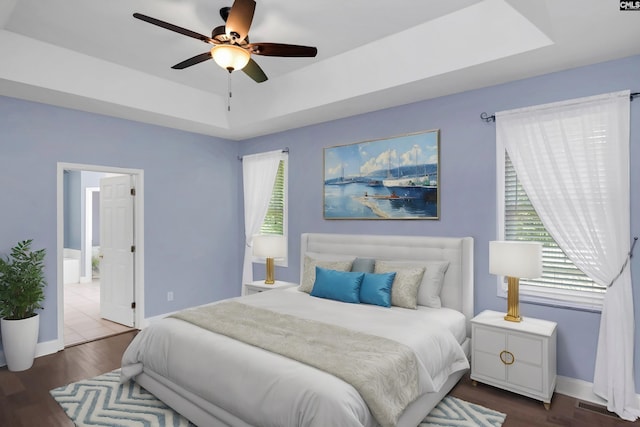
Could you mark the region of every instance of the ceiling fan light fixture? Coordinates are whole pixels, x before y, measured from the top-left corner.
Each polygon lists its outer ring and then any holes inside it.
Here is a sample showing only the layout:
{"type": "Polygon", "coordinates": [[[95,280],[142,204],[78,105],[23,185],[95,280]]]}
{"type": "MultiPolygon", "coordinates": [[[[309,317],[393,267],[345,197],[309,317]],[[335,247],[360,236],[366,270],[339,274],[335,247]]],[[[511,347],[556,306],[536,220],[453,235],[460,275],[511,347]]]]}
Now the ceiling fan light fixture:
{"type": "Polygon", "coordinates": [[[250,58],[250,52],[236,45],[223,44],[215,46],[211,49],[211,55],[217,64],[221,67],[229,71],[240,70],[246,66],[250,58]]]}
{"type": "Polygon", "coordinates": [[[259,43],[249,43],[249,31],[253,18],[256,5],[256,0],[233,0],[233,6],[220,8],[220,14],[225,23],[213,29],[210,37],[140,13],[134,13],[133,17],[168,30],[190,37],[215,46],[202,53],[194,56],[172,66],[172,69],[181,70],[212,59],[222,68],[228,71],[230,76],[232,71],[241,70],[250,78],[259,84],[268,80],[267,76],[257,63],[252,59],[252,55],[284,57],[315,57],[317,53],[317,47],[265,42],[259,43]]]}

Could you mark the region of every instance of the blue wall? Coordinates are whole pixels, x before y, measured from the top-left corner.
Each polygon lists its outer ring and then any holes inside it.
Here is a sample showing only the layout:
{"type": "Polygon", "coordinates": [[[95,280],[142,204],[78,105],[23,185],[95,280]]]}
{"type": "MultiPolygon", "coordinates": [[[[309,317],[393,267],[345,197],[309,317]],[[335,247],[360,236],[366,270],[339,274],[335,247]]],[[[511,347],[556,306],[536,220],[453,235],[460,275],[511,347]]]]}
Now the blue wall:
{"type": "Polygon", "coordinates": [[[144,169],[145,191],[145,316],[149,317],[240,294],[241,265],[237,255],[239,251],[237,224],[239,220],[237,208],[242,187],[236,178],[240,166],[237,143],[201,135],[4,97],[0,97],[0,237],[0,255],[5,255],[17,241],[29,238],[34,238],[34,247],[47,249],[45,302],[42,314],[39,342],[57,339],[56,192],[57,162],[144,169]],[[167,302],[167,291],[174,291],[174,301],[167,302]]]}
{"type": "Polygon", "coordinates": [[[64,180],[64,210],[65,214],[64,219],[64,247],[72,249],[80,250],[82,245],[81,224],[82,201],[81,176],[81,172],[77,171],[65,171],[63,178],[64,180]]]}
{"type": "MultiPolygon", "coordinates": [[[[304,232],[326,232],[450,236],[471,236],[475,238],[475,312],[487,309],[506,311],[506,300],[496,296],[496,278],[488,273],[488,243],[496,238],[496,172],[495,123],[488,124],[480,120],[479,113],[498,111],[621,90],[640,91],[640,55],[620,60],[547,75],[367,114],[254,139],[242,144],[243,155],[285,147],[290,147],[289,230],[290,259],[288,268],[277,268],[276,275],[279,279],[297,282],[299,278],[299,235],[304,232]],[[437,221],[419,220],[392,221],[324,220],[322,216],[323,148],[430,129],[441,129],[440,161],[441,219],[437,221]]],[[[591,382],[593,378],[600,313],[521,303],[522,315],[558,321],[558,374],[591,382]]],[[[631,147],[631,168],[632,235],[640,235],[640,165],[635,163],[640,155],[640,98],[632,102],[631,147]]],[[[632,258],[632,269],[636,283],[635,294],[636,319],[640,319],[640,278],[639,274],[640,256],[632,258]]],[[[636,328],[636,384],[640,384],[640,353],[638,347],[640,328],[636,328]]],[[[255,278],[264,277],[264,266],[254,266],[255,278]]]]}
{"type": "MultiPolygon", "coordinates": [[[[73,170],[65,170],[63,175],[64,183],[64,192],[63,196],[64,212],[64,248],[79,250],[81,251],[81,259],[85,258],[85,234],[86,189],[89,187],[99,187],[101,178],[106,175],[102,173],[73,170]]],[[[99,222],[95,221],[92,226],[94,241],[99,241],[99,222]]],[[[86,276],[85,267],[84,262],[81,262],[81,276],[86,276]]],[[[99,209],[99,199],[96,197],[93,204],[99,209]]],[[[99,212],[94,210],[94,218],[99,219],[99,212]]]]}
{"type": "MultiPolygon", "coordinates": [[[[87,220],[86,216],[87,198],[86,192],[87,188],[100,188],[100,179],[106,176],[106,174],[101,172],[97,172],[81,171],[81,187],[79,192],[81,203],[81,215],[80,222],[76,225],[80,231],[81,237],[81,259],[84,260],[86,256],[86,251],[92,251],[92,247],[87,248],[86,241],[86,224],[87,220]]],[[[100,226],[99,222],[92,222],[92,236],[99,236],[99,230],[100,226]],[[98,230],[98,234],[94,234],[96,227],[98,230]]],[[[90,276],[91,274],[86,271],[86,267],[84,262],[81,262],[81,276],[90,276]]],[[[97,204],[99,210],[99,197],[94,197],[92,201],[92,207],[97,204]]],[[[99,211],[92,211],[93,215],[93,218],[99,217],[99,211]]],[[[97,193],[99,196],[99,191],[97,193]]]]}
{"type": "MultiPolygon", "coordinates": [[[[241,164],[235,156],[290,147],[289,196],[290,267],[277,269],[277,278],[297,282],[299,275],[299,235],[304,232],[324,232],[475,237],[475,310],[505,310],[506,301],[496,296],[496,278],[488,273],[488,242],[496,237],[495,125],[480,121],[479,114],[626,89],[640,91],[640,56],[619,60],[380,111],[249,140],[240,143],[4,97],[0,97],[0,201],[0,254],[5,254],[19,239],[35,238],[35,248],[46,247],[48,254],[46,272],[48,283],[40,341],[56,339],[56,161],[143,169],[145,173],[145,300],[147,317],[239,294],[243,245],[241,164]],[[322,216],[323,148],[436,128],[441,130],[441,220],[356,221],[324,220],[322,216]],[[174,290],[175,300],[167,303],[166,292],[174,290]]],[[[522,303],[522,315],[558,321],[558,374],[592,382],[600,314],[596,313],[522,303]]],[[[640,235],[640,172],[634,163],[640,154],[640,99],[632,103],[631,156],[632,234],[640,235]]],[[[634,299],[637,320],[640,303],[638,288],[640,257],[636,255],[631,263],[636,283],[634,299]]],[[[640,370],[640,330],[636,330],[636,384],[640,370]]],[[[254,266],[255,278],[263,277],[264,265],[254,266]]]]}

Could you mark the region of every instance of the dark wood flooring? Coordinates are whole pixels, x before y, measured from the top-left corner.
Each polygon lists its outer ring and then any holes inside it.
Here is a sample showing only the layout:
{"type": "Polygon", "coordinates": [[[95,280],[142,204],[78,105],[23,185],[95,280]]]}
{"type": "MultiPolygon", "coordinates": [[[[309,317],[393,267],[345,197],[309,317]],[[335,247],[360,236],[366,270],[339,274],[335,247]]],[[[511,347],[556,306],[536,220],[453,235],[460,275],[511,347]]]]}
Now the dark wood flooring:
{"type": "Polygon", "coordinates": [[[49,395],[49,390],[83,379],[90,378],[113,370],[120,367],[122,354],[137,332],[133,331],[68,348],[57,353],[37,358],[32,368],[21,372],[9,372],[6,367],[0,368],[0,427],[55,427],[60,426],[73,427],[74,425],[54,399],[49,395]]]}
{"type": "MultiPolygon", "coordinates": [[[[545,426],[588,427],[608,427],[619,426],[636,427],[640,426],[640,421],[632,422],[625,421],[619,418],[614,414],[604,414],[577,407],[578,400],[568,396],[556,393],[552,398],[550,409],[546,410],[540,401],[535,400],[480,383],[475,387],[467,374],[454,388],[450,394],[461,399],[481,405],[507,414],[503,427],[541,427],[545,426]]],[[[585,402],[593,406],[598,406],[585,402]]],[[[606,412],[606,408],[601,408],[606,412]]]]}
{"type": "MultiPolygon", "coordinates": [[[[37,358],[32,368],[26,371],[14,373],[8,371],[6,367],[0,369],[0,427],[53,427],[57,426],[74,427],[72,423],[49,394],[49,390],[76,381],[108,372],[119,367],[122,354],[137,332],[133,331],[119,335],[68,348],[55,354],[37,358]]],[[[540,402],[489,386],[481,384],[474,386],[467,374],[451,392],[453,396],[508,414],[503,427],[517,427],[558,426],[581,427],[640,426],[640,422],[627,422],[617,418],[577,407],[575,399],[555,393],[549,412],[540,402]]]]}

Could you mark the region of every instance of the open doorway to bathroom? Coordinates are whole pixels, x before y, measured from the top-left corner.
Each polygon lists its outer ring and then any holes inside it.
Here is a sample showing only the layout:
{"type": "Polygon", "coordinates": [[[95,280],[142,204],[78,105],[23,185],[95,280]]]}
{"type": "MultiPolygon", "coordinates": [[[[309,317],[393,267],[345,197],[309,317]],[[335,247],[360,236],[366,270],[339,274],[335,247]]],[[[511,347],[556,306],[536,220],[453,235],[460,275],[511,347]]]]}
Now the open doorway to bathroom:
{"type": "Polygon", "coordinates": [[[134,223],[134,203],[131,199],[128,215],[130,220],[120,221],[121,214],[113,215],[114,211],[121,212],[122,206],[114,206],[114,195],[118,188],[111,183],[119,183],[126,188],[126,196],[130,195],[130,188],[135,188],[136,180],[141,182],[141,176],[107,170],[95,170],[73,167],[62,170],[62,212],[62,241],[61,279],[58,305],[60,309],[59,325],[64,347],[71,346],[127,331],[136,326],[134,307],[138,290],[135,286],[135,254],[128,253],[129,272],[128,285],[123,289],[123,276],[114,277],[113,271],[122,271],[122,264],[114,265],[114,241],[126,240],[126,249],[133,251],[135,238],[134,223]],[[113,314],[119,303],[127,309],[123,319],[121,312],[113,314]],[[108,254],[105,261],[103,254],[108,254]],[[103,195],[101,203],[101,186],[103,195]],[[121,297],[124,292],[127,296],[121,297]]]}

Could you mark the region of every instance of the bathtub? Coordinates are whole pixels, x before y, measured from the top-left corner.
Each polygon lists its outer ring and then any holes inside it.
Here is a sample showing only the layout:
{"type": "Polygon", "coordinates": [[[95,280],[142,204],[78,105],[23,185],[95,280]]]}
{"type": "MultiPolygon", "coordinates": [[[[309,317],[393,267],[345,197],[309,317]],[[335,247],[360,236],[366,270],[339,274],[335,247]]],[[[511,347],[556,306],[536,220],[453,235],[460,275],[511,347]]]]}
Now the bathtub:
{"type": "Polygon", "coordinates": [[[80,251],[72,249],[64,248],[63,269],[63,284],[72,283],[79,283],[80,279],[80,251]]]}

